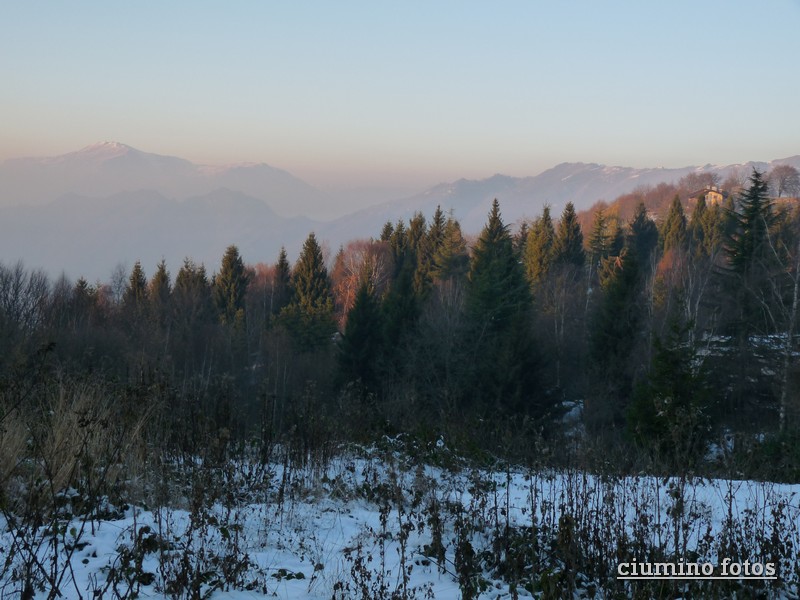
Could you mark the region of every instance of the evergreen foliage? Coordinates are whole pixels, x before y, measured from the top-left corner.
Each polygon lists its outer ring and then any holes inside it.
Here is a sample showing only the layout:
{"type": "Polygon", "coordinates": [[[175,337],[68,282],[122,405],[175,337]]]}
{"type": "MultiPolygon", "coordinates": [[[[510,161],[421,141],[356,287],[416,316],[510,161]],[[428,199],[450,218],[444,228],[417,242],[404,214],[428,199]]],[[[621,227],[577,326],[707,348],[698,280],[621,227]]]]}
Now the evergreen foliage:
{"type": "Polygon", "coordinates": [[[663,226],[661,234],[664,252],[674,249],[680,250],[684,248],[687,240],[687,226],[685,214],[679,197],[676,195],[671,203],[669,212],[663,226]]]}
{"type": "Polygon", "coordinates": [[[583,267],[585,263],[585,253],[583,245],[583,235],[577,217],[573,203],[568,202],[562,214],[558,228],[554,246],[554,262],[558,264],[571,265],[577,267],[583,267]]]}
{"type": "Polygon", "coordinates": [[[231,325],[243,322],[245,315],[245,298],[249,277],[238,249],[234,244],[227,248],[222,260],[220,272],[213,278],[212,287],[213,300],[221,323],[231,325]]]}
{"type": "Polygon", "coordinates": [[[306,239],[292,275],[293,296],[291,302],[281,311],[281,319],[293,335],[302,350],[310,350],[319,347],[329,341],[336,329],[333,313],[333,300],[328,275],[321,249],[313,232],[306,239]]]}
{"type": "Polygon", "coordinates": [[[362,277],[352,309],[349,311],[344,333],[340,342],[338,359],[341,383],[360,383],[363,391],[374,390],[377,384],[377,363],[381,355],[383,337],[382,318],[380,307],[373,294],[368,277],[362,277]]]}
{"type": "Polygon", "coordinates": [[[469,257],[465,241],[458,221],[450,217],[445,224],[441,244],[433,256],[431,273],[434,279],[441,281],[453,278],[459,278],[465,276],[469,269],[469,257]]]}
{"type": "Polygon", "coordinates": [[[650,260],[658,245],[659,237],[657,227],[653,220],[648,216],[644,203],[639,203],[629,224],[629,239],[627,244],[631,251],[635,254],[636,262],[645,269],[649,268],[650,260]]]}
{"type": "Polygon", "coordinates": [[[282,246],[281,248],[275,270],[270,307],[270,312],[273,316],[277,315],[288,305],[292,298],[293,294],[291,279],[291,269],[287,257],[286,249],[282,246]]]}
{"type": "Polygon", "coordinates": [[[149,284],[149,296],[151,311],[154,320],[160,327],[165,327],[169,320],[171,309],[171,294],[172,292],[169,272],[167,270],[166,263],[163,259],[159,263],[155,273],[149,284]]]}
{"type": "Polygon", "coordinates": [[[536,220],[530,229],[524,246],[525,250],[523,261],[528,282],[534,287],[541,283],[551,268],[553,260],[556,234],[550,214],[550,206],[545,206],[541,217],[536,220]]]}
{"type": "Polygon", "coordinates": [[[670,468],[683,470],[692,467],[704,456],[709,438],[709,411],[710,393],[702,367],[696,368],[696,355],[693,348],[689,343],[689,327],[681,327],[674,321],[665,339],[656,339],[654,343],[655,353],[648,377],[636,389],[627,417],[628,431],[637,444],[651,451],[656,459],[667,464],[670,468]]]}
{"type": "Polygon", "coordinates": [[[137,260],[134,265],[126,288],[123,295],[123,304],[126,310],[139,313],[145,309],[148,301],[148,289],[146,277],[141,265],[140,261],[137,260]]]}
{"type": "Polygon", "coordinates": [[[517,259],[508,227],[502,222],[498,201],[494,200],[488,219],[475,245],[469,273],[466,300],[466,309],[471,328],[475,382],[473,388],[476,400],[487,403],[490,408],[497,409],[530,411],[529,401],[534,394],[535,361],[531,332],[531,296],[522,266],[517,259]]]}

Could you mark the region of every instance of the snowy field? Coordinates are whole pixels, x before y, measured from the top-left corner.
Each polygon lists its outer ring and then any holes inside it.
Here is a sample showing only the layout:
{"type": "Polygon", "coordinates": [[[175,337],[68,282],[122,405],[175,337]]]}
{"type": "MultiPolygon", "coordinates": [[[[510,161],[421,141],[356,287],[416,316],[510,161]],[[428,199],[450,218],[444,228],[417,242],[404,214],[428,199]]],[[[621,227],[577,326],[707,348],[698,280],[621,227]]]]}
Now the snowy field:
{"type": "Polygon", "coordinates": [[[699,594],[724,584],[724,595],[758,590],[768,597],[797,598],[800,548],[800,486],[737,481],[642,477],[612,478],[577,472],[535,472],[508,467],[492,471],[471,467],[441,451],[428,454],[426,464],[404,452],[355,448],[324,461],[312,461],[306,466],[292,466],[287,458],[263,463],[238,460],[216,465],[174,462],[171,476],[158,484],[141,484],[142,496],[171,498],[159,508],[138,504],[111,506],[80,517],[81,496],[72,490],[63,494],[58,513],[38,527],[14,527],[14,522],[0,521],[0,597],[127,598],[434,598],[601,597],[633,595],[636,586],[657,584],[618,580],[620,562],[664,561],[721,564],[723,560],[775,565],[776,580],[668,581],[646,589],[699,594]]]}

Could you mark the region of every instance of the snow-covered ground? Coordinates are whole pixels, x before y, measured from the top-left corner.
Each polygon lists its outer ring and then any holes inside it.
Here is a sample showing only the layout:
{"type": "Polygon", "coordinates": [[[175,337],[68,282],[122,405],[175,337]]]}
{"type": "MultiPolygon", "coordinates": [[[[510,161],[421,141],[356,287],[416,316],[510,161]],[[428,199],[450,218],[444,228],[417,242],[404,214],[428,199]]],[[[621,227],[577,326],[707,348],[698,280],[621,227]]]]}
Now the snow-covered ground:
{"type": "Polygon", "coordinates": [[[239,460],[222,466],[184,465],[164,492],[171,499],[166,508],[138,505],[109,506],[91,518],[75,516],[71,495],[65,494],[59,518],[36,528],[20,529],[0,521],[0,597],[21,597],[26,579],[34,584],[36,597],[47,597],[55,583],[61,597],[287,598],[508,598],[538,596],[568,585],[577,597],[604,596],[609,589],[630,591],[630,584],[616,580],[616,565],[625,560],[680,560],[718,565],[725,559],[776,564],[778,580],[754,583],[775,597],[796,597],[800,554],[800,486],[738,481],[642,477],[612,478],[579,472],[531,471],[509,467],[492,471],[469,466],[443,452],[430,454],[431,463],[386,448],[347,450],[325,463],[293,468],[287,460],[261,464],[239,460]]]}

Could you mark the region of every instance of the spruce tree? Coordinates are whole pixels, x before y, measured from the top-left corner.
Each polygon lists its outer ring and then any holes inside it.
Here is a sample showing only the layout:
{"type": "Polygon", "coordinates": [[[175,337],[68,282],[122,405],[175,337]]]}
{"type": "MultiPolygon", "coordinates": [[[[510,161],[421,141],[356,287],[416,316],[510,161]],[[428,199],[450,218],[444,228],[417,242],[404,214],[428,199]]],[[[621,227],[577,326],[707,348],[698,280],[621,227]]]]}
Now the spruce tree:
{"type": "Polygon", "coordinates": [[[682,205],[679,196],[675,195],[671,204],[670,209],[664,222],[661,232],[662,247],[664,252],[672,250],[680,250],[684,249],[687,238],[687,226],[686,219],[682,205]]]}
{"type": "Polygon", "coordinates": [[[141,265],[140,261],[137,260],[134,265],[126,288],[123,295],[123,305],[127,313],[140,316],[145,309],[148,299],[148,289],[146,277],[141,265]]]}
{"type": "Polygon", "coordinates": [[[772,253],[769,240],[770,230],[774,222],[772,206],[768,191],[768,184],[761,173],[754,169],[753,173],[750,178],[750,185],[740,199],[738,211],[731,213],[731,220],[733,227],[733,233],[730,237],[727,249],[730,265],[737,274],[745,274],[757,268],[762,267],[771,260],[772,253]]]}
{"type": "Polygon", "coordinates": [[[637,444],[651,451],[657,459],[665,463],[670,468],[683,470],[693,467],[704,455],[708,441],[710,393],[707,384],[704,370],[696,368],[697,359],[694,349],[689,343],[689,327],[681,327],[673,320],[668,335],[663,339],[656,338],[654,357],[646,380],[637,386],[626,416],[628,432],[637,444]]]}
{"type": "Polygon", "coordinates": [[[433,281],[434,258],[443,243],[446,223],[443,211],[438,205],[426,234],[419,244],[419,251],[417,259],[417,267],[414,278],[414,288],[421,297],[425,297],[433,281]]]}
{"type": "Polygon", "coordinates": [[[377,385],[377,365],[382,349],[382,318],[380,308],[374,296],[368,277],[362,276],[353,306],[349,312],[343,335],[339,347],[338,364],[339,362],[340,379],[343,384],[354,382],[360,383],[363,392],[374,391],[377,385]]]}
{"type": "Polygon", "coordinates": [[[452,278],[460,278],[467,274],[469,267],[469,258],[465,241],[458,221],[450,216],[445,224],[442,242],[440,246],[433,256],[432,265],[432,275],[435,280],[443,281],[452,278]]]}
{"type": "Polygon", "coordinates": [[[650,259],[657,247],[659,237],[657,227],[653,220],[648,215],[644,203],[640,202],[635,210],[634,214],[629,223],[629,237],[628,246],[632,252],[634,252],[637,263],[642,267],[643,271],[648,270],[650,265],[650,259]]]}
{"type": "Polygon", "coordinates": [[[220,272],[213,279],[212,285],[214,302],[221,324],[233,325],[237,323],[243,323],[245,315],[245,298],[249,281],[249,275],[246,270],[242,259],[236,246],[232,245],[227,248],[222,260],[220,272]]]}
{"type": "Polygon", "coordinates": [[[487,222],[474,246],[467,287],[466,304],[467,316],[471,325],[471,338],[475,379],[472,387],[475,401],[488,403],[488,407],[515,412],[532,410],[530,401],[534,393],[535,362],[531,333],[531,296],[522,266],[517,259],[508,229],[501,219],[498,200],[494,200],[487,222]]]}
{"type": "Polygon", "coordinates": [[[596,271],[601,261],[612,254],[613,233],[610,229],[610,225],[604,209],[600,208],[595,212],[591,233],[588,241],[591,265],[592,270],[596,271]]]}
{"type": "Polygon", "coordinates": [[[563,212],[559,223],[554,246],[554,263],[565,265],[571,265],[577,267],[583,267],[585,262],[585,252],[583,246],[583,235],[577,217],[573,203],[568,202],[563,212]]]}
{"type": "Polygon", "coordinates": [[[531,286],[535,287],[541,283],[551,268],[553,260],[555,241],[555,229],[550,214],[550,206],[545,206],[541,217],[536,220],[528,233],[528,237],[524,246],[525,250],[523,261],[527,278],[531,286]]]}
{"type": "Polygon", "coordinates": [[[291,277],[291,269],[287,257],[286,248],[282,247],[276,264],[270,306],[270,313],[274,316],[279,314],[284,307],[288,305],[292,298],[291,277]]]}
{"type": "Polygon", "coordinates": [[[166,327],[169,321],[171,302],[171,291],[170,275],[167,269],[165,261],[162,259],[158,265],[157,269],[149,285],[149,289],[150,311],[153,319],[158,326],[162,328],[166,327]]]}
{"type": "Polygon", "coordinates": [[[306,239],[292,276],[293,298],[289,305],[282,310],[281,317],[303,350],[311,350],[324,344],[336,330],[333,312],[333,300],[327,271],[321,249],[313,232],[306,239]]]}
{"type": "Polygon", "coordinates": [[[633,352],[636,346],[641,318],[640,285],[639,267],[634,253],[626,247],[619,256],[603,259],[599,270],[601,297],[591,324],[589,340],[591,387],[592,391],[586,415],[594,427],[620,426],[632,391],[633,375],[637,367],[633,352]]]}

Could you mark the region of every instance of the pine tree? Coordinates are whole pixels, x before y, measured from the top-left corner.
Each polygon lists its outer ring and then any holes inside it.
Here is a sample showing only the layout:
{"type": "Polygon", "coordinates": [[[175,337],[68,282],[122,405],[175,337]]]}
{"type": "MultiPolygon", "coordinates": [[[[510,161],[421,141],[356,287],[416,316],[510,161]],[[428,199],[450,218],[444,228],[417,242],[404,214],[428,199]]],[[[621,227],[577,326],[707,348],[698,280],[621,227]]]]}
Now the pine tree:
{"type": "Polygon", "coordinates": [[[212,306],[210,287],[204,266],[197,266],[191,259],[186,258],[182,267],[178,272],[172,294],[178,320],[184,330],[190,328],[199,323],[209,320],[212,306]]]}
{"type": "Polygon", "coordinates": [[[458,221],[451,217],[445,223],[442,242],[440,246],[433,256],[431,274],[434,279],[441,281],[453,278],[460,278],[467,274],[469,267],[469,258],[465,241],[458,221]]]}
{"type": "Polygon", "coordinates": [[[284,307],[288,305],[292,297],[291,276],[291,269],[287,257],[286,249],[282,246],[278,260],[276,264],[270,306],[270,313],[274,316],[279,314],[284,307]]]}
{"type": "Polygon", "coordinates": [[[686,219],[682,205],[679,197],[677,194],[673,199],[661,231],[661,236],[663,251],[667,252],[674,249],[681,250],[685,248],[687,237],[687,226],[686,219]]]}
{"type": "Polygon", "coordinates": [[[523,269],[515,254],[511,237],[501,218],[498,201],[494,200],[487,222],[474,246],[467,287],[466,308],[471,327],[475,381],[472,387],[476,401],[489,403],[490,408],[514,411],[528,411],[532,408],[530,401],[534,393],[534,354],[531,335],[531,296],[523,269]]]}
{"type": "Polygon", "coordinates": [[[380,237],[380,241],[387,242],[391,239],[394,232],[394,228],[393,224],[388,220],[384,225],[382,229],[380,237]]]}
{"type": "Polygon", "coordinates": [[[146,277],[141,265],[140,261],[137,260],[134,265],[126,288],[123,295],[123,306],[126,311],[133,316],[141,316],[148,302],[148,289],[146,277]]]}
{"type": "Polygon", "coordinates": [[[629,237],[628,246],[632,252],[634,252],[637,263],[645,270],[649,269],[650,263],[650,259],[658,244],[659,237],[657,227],[653,220],[648,215],[644,203],[640,202],[635,210],[634,214],[629,224],[629,237]]]}
{"type": "Polygon", "coordinates": [[[149,284],[149,311],[152,319],[158,328],[165,330],[169,325],[171,318],[172,310],[170,273],[167,271],[166,262],[162,259],[158,265],[156,271],[149,284]]]}
{"type": "Polygon", "coordinates": [[[583,235],[577,217],[573,203],[569,202],[566,206],[562,214],[557,233],[554,246],[554,262],[558,264],[568,265],[572,265],[576,267],[583,267],[585,260],[585,252],[583,246],[583,235]]]}
{"type": "Polygon", "coordinates": [[[417,260],[417,267],[414,278],[414,287],[420,297],[425,297],[433,281],[434,257],[441,247],[444,239],[446,222],[443,211],[438,205],[430,226],[426,234],[419,244],[420,249],[417,260]]]}
{"type": "Polygon", "coordinates": [[[770,230],[774,222],[774,218],[771,201],[768,192],[768,185],[761,172],[754,170],[750,178],[750,186],[741,198],[739,204],[739,210],[731,214],[734,231],[730,238],[727,250],[731,267],[738,274],[744,274],[755,268],[762,267],[771,260],[771,251],[769,241],[770,230]]]}
{"type": "Polygon", "coordinates": [[[250,277],[246,270],[242,259],[236,246],[232,245],[227,248],[222,260],[220,272],[213,278],[212,287],[214,303],[221,323],[231,325],[238,323],[243,323],[245,315],[245,298],[250,277]]]}
{"type": "Polygon", "coordinates": [[[592,270],[596,271],[601,261],[612,254],[612,247],[614,239],[606,213],[602,208],[596,211],[593,222],[592,230],[588,240],[591,265],[592,270]]]}
{"type": "Polygon", "coordinates": [[[293,300],[282,311],[281,318],[300,345],[301,349],[310,350],[323,345],[332,335],[336,329],[333,311],[333,300],[327,271],[321,249],[313,232],[306,239],[292,276],[293,300]]]}
{"type": "Polygon", "coordinates": [[[687,227],[687,235],[693,255],[697,257],[708,255],[706,245],[706,233],[703,224],[708,208],[704,196],[701,196],[698,200],[692,213],[690,222],[687,227]]]}
{"type": "Polygon", "coordinates": [[[707,386],[704,369],[695,369],[696,359],[694,348],[688,343],[690,327],[681,327],[673,321],[668,335],[662,340],[657,338],[654,343],[655,353],[647,379],[637,386],[626,416],[628,431],[638,445],[650,450],[671,468],[684,470],[691,467],[704,455],[708,441],[710,392],[707,386]]]}
{"type": "Polygon", "coordinates": [[[525,253],[523,259],[527,279],[531,286],[535,287],[540,284],[550,270],[553,260],[555,241],[555,229],[550,214],[550,206],[545,206],[541,217],[536,220],[529,231],[527,240],[525,244],[525,253]]]}
{"type": "Polygon", "coordinates": [[[360,382],[363,392],[374,390],[377,384],[377,362],[382,352],[382,318],[380,308],[373,294],[368,277],[362,276],[353,307],[349,311],[345,328],[339,347],[339,361],[340,378],[343,383],[360,382]]]}
{"type": "Polygon", "coordinates": [[[631,394],[636,363],[633,353],[637,342],[642,309],[639,294],[639,268],[634,253],[625,248],[618,257],[610,257],[603,260],[599,270],[602,295],[591,324],[589,342],[592,397],[587,408],[587,416],[594,426],[601,427],[621,425],[631,394]]]}

